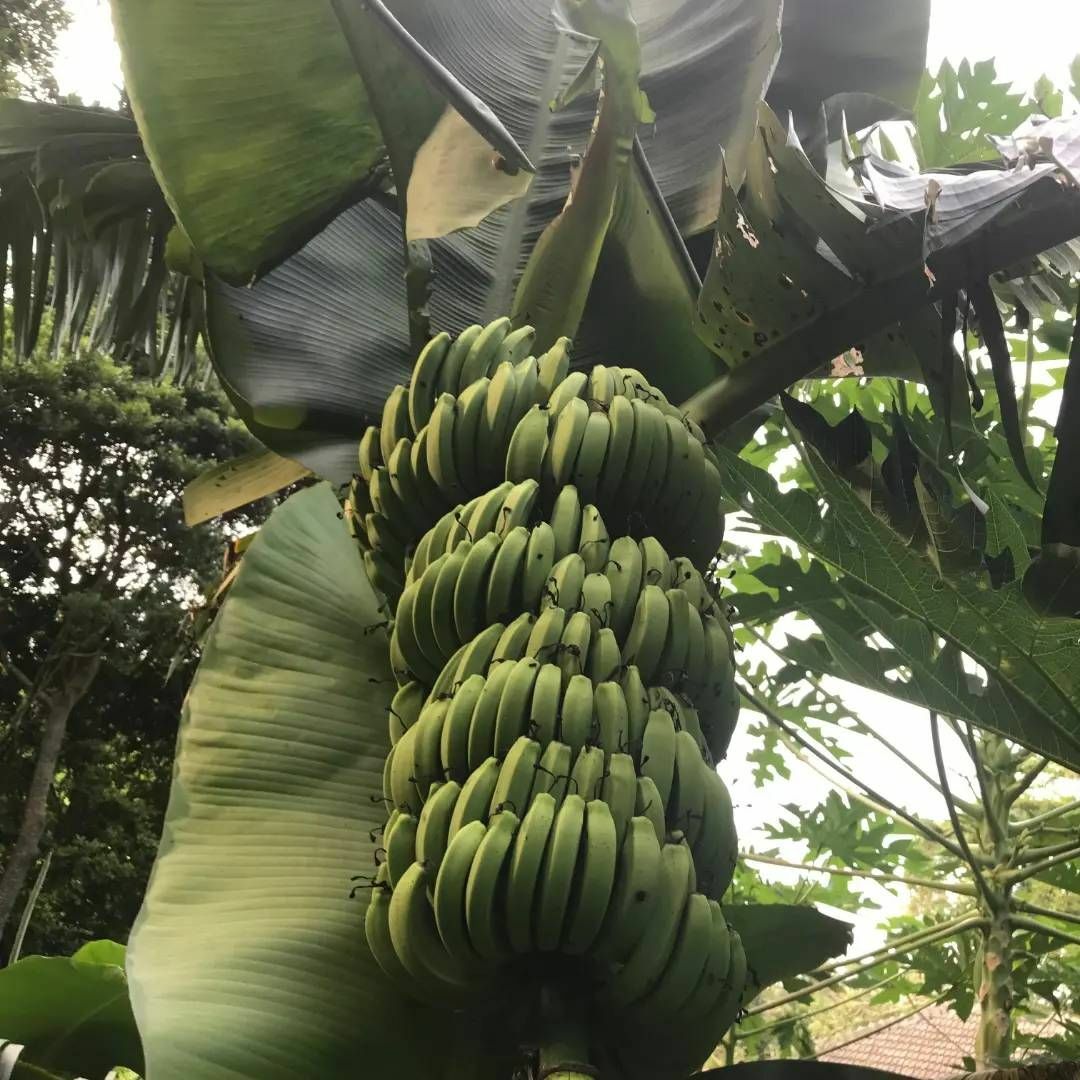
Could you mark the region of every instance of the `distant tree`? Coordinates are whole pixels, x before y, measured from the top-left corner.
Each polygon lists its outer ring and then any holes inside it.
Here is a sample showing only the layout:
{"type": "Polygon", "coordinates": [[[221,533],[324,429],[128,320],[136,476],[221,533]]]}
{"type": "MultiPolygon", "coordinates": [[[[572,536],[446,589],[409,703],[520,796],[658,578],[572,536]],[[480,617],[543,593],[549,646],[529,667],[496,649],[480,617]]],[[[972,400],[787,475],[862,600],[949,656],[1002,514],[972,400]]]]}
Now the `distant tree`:
{"type": "Polygon", "coordinates": [[[57,36],[70,24],[71,17],[62,0],[5,0],[0,7],[0,96],[27,96],[50,100],[58,99],[58,87],[53,72],[57,36]]]}
{"type": "Polygon", "coordinates": [[[150,383],[98,354],[0,363],[0,591],[0,940],[10,949],[13,914],[31,876],[43,837],[55,854],[37,923],[43,949],[68,950],[92,934],[123,934],[136,907],[152,857],[169,776],[176,715],[186,679],[184,662],[172,683],[165,682],[186,613],[220,571],[221,546],[232,526],[242,526],[247,517],[193,531],[184,524],[181,508],[182,487],[209,463],[233,457],[252,443],[218,392],[150,383]]]}

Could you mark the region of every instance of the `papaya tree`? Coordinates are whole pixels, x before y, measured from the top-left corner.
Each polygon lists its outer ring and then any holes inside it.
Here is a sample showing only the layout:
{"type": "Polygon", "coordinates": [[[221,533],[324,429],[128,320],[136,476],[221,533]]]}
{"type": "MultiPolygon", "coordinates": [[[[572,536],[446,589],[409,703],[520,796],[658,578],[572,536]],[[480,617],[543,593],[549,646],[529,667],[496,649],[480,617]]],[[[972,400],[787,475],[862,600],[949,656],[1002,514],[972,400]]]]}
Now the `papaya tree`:
{"type": "MultiPolygon", "coordinates": [[[[1066,582],[1075,553],[1066,469],[1055,464],[1028,604],[1017,569],[1002,595],[950,577],[854,494],[826,453],[807,450],[820,496],[784,491],[740,450],[785,386],[833,371],[833,359],[857,346],[863,374],[928,382],[948,464],[969,392],[955,330],[970,306],[992,350],[1000,419],[1013,467],[1032,484],[999,351],[1000,317],[990,277],[1063,276],[1055,247],[1080,232],[1080,202],[1067,183],[1075,132],[1066,123],[1002,147],[1025,166],[991,173],[905,173],[851,147],[846,130],[901,116],[917,101],[928,5],[623,2],[401,2],[201,5],[113,2],[140,145],[171,221],[163,255],[187,295],[200,296],[209,362],[249,429],[268,448],[328,480],[287,500],[251,544],[210,635],[187,703],[163,844],[127,958],[148,1075],[338,1076],[362,1067],[402,1075],[689,1076],[760,988],[813,968],[845,948],[848,929],[811,908],[721,904],[736,854],[730,798],[719,773],[739,707],[729,610],[718,588],[724,512],[738,507],[871,593],[871,626],[948,664],[959,649],[989,669],[979,720],[1062,762],[1077,760],[1076,627],[1066,582]],[[879,552],[901,573],[882,580],[866,557],[879,552]],[[987,616],[1003,612],[1010,623],[987,635],[987,616]]],[[[41,215],[15,296],[29,327],[55,257],[41,215]]],[[[151,259],[140,249],[124,266],[143,289],[151,259]]]]}

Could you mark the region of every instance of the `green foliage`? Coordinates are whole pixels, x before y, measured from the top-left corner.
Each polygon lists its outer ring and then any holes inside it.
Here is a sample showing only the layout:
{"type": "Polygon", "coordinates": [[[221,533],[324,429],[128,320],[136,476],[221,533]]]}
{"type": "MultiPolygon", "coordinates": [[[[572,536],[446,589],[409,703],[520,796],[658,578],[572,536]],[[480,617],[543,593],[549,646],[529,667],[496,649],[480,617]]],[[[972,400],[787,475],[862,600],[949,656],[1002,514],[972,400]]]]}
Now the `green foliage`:
{"type": "Polygon", "coordinates": [[[70,24],[70,16],[62,0],[6,0],[0,15],[0,96],[28,93],[35,98],[56,98],[58,90],[52,69],[56,48],[56,37],[70,24]]]}
{"type": "MultiPolygon", "coordinates": [[[[44,695],[56,688],[66,654],[86,651],[104,657],[96,679],[72,715],[55,782],[56,800],[44,842],[53,853],[52,863],[25,945],[29,951],[69,953],[93,936],[125,937],[150,867],[167,791],[177,713],[191,669],[187,659],[173,682],[165,681],[188,611],[217,571],[224,534],[220,525],[193,532],[183,524],[179,501],[182,488],[212,460],[233,455],[251,442],[215,392],[151,384],[96,353],[82,355],[0,362],[0,402],[6,419],[0,437],[0,485],[4,506],[0,545],[0,581],[3,587],[2,671],[0,687],[0,853],[14,843],[36,754],[44,695]]],[[[260,511],[257,506],[223,525],[229,531],[260,511]]]]}
{"type": "Polygon", "coordinates": [[[143,1066],[142,1050],[130,1004],[124,968],[125,949],[109,939],[87,943],[70,957],[30,956],[0,970],[0,1046],[4,1038],[25,1046],[19,1058],[20,1065],[34,1066],[51,1072],[102,1080],[118,1065],[141,1071],[143,1066]]]}

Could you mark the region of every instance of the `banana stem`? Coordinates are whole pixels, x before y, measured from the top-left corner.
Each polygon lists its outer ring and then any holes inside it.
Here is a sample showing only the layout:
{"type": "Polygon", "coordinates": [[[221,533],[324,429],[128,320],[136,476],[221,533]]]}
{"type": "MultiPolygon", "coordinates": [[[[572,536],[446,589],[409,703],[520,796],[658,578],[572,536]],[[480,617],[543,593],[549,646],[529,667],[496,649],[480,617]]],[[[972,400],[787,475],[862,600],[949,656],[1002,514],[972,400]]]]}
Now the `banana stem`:
{"type": "Polygon", "coordinates": [[[574,1010],[560,992],[551,986],[542,991],[541,1006],[543,1025],[543,1036],[539,1049],[539,1065],[537,1080],[594,1080],[600,1074],[589,1062],[587,1033],[580,1009],[574,1010]]]}

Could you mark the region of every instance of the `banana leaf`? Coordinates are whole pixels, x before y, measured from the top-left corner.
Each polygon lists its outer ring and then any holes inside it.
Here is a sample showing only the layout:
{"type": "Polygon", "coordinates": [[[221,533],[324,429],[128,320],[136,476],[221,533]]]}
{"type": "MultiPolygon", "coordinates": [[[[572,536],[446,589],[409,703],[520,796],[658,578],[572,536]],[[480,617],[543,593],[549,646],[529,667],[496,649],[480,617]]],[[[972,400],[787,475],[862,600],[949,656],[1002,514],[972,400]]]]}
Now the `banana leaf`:
{"type": "Polygon", "coordinates": [[[283,1080],[297,1076],[344,1077],[363,1071],[417,1080],[448,1075],[493,1079],[497,1037],[481,1039],[467,1018],[451,1025],[389,984],[366,949],[363,927],[367,890],[349,898],[352,875],[373,874],[375,842],[371,831],[383,825],[382,764],[388,745],[386,718],[394,683],[388,667],[385,620],[329,486],[301,490],[276,510],[248,548],[228,597],[211,630],[182,717],[173,783],[159,854],[128,949],[128,972],[133,1006],[146,1054],[146,1080],[221,1080],[283,1080]]]}

